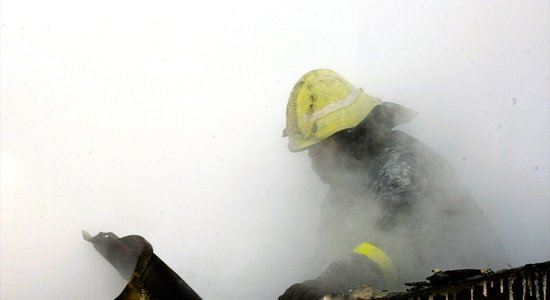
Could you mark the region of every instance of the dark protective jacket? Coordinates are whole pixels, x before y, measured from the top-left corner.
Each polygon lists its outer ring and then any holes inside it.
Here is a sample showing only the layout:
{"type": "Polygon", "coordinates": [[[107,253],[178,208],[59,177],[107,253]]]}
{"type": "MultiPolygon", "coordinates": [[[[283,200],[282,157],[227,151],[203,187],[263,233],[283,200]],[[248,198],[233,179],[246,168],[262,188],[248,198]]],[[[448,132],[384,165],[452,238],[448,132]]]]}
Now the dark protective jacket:
{"type": "Polygon", "coordinates": [[[413,118],[413,112],[397,104],[385,103],[376,107],[363,122],[353,129],[338,133],[334,137],[340,145],[344,145],[342,164],[338,181],[330,184],[330,189],[321,207],[321,225],[319,229],[319,248],[313,264],[326,268],[318,278],[291,286],[279,299],[318,299],[327,293],[348,291],[362,284],[368,284],[380,289],[403,290],[403,283],[424,280],[431,269],[484,268],[502,266],[502,256],[498,243],[494,238],[479,207],[473,201],[469,193],[448,163],[429,147],[394,127],[413,118]],[[353,250],[363,243],[375,244],[392,260],[397,277],[395,282],[388,282],[388,276],[377,261],[353,250]]]}

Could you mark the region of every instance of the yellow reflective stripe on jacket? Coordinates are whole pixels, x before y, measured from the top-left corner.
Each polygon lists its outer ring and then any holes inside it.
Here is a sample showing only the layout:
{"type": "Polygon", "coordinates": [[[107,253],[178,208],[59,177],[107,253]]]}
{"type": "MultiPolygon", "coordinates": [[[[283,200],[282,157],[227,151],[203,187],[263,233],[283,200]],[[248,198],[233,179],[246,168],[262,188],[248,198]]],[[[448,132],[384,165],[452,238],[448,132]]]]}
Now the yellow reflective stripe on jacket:
{"type": "Polygon", "coordinates": [[[394,287],[397,285],[398,279],[396,270],[392,261],[385,253],[383,250],[372,244],[368,243],[362,243],[356,247],[353,251],[354,252],[367,257],[372,261],[379,267],[383,274],[386,284],[386,288],[394,287]]]}

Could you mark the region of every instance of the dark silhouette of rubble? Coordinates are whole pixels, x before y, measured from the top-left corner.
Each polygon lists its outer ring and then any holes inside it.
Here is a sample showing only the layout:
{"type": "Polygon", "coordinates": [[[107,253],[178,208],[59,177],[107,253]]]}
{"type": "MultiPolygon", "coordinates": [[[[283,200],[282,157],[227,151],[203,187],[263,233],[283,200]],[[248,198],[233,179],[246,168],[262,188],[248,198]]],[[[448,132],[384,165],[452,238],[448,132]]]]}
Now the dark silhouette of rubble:
{"type": "Polygon", "coordinates": [[[330,295],[324,299],[343,300],[375,299],[380,300],[547,300],[549,290],[548,279],[548,272],[550,268],[550,261],[542,263],[529,264],[522,267],[506,269],[496,272],[485,270],[466,269],[439,272],[427,278],[429,281],[406,284],[411,288],[404,292],[387,293],[372,292],[372,288],[362,287],[345,295],[330,295]]]}
{"type": "MultiPolygon", "coordinates": [[[[381,291],[368,286],[363,286],[346,294],[326,295],[323,300],[469,300],[548,300],[548,272],[550,268],[550,261],[541,263],[529,264],[522,267],[506,269],[496,272],[489,270],[470,269],[437,271],[424,282],[415,282],[406,284],[410,289],[402,292],[393,292],[381,291]]],[[[100,233],[94,237],[83,230],[83,238],[92,243],[98,252],[117,269],[122,276],[129,281],[126,287],[116,299],[121,300],[139,299],[156,300],[198,300],[202,299],[175,272],[153,253],[153,248],[143,237],[134,235],[121,238],[112,233],[100,233]]]]}

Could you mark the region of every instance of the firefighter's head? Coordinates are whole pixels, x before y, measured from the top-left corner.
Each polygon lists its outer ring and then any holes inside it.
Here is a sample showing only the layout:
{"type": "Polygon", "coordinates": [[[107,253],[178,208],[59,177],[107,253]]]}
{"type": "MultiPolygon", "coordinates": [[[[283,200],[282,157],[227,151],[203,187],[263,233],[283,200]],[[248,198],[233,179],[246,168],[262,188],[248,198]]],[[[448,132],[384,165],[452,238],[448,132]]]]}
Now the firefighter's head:
{"type": "Polygon", "coordinates": [[[342,77],[333,71],[326,69],[317,69],[309,72],[300,78],[292,90],[287,107],[286,128],[283,135],[289,138],[288,147],[293,152],[308,150],[314,169],[324,182],[329,182],[332,173],[343,165],[341,151],[343,151],[341,136],[346,136],[346,132],[360,124],[374,108],[382,103],[379,99],[368,95],[361,89],[356,88],[342,77]]]}

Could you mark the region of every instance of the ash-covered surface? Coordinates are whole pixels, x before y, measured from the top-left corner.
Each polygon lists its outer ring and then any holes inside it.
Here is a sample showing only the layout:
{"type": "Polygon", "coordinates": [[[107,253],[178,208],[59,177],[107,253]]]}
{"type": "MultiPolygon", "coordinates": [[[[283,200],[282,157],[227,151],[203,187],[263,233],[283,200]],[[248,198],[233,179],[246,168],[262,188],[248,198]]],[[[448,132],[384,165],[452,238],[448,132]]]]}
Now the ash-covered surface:
{"type": "MultiPolygon", "coordinates": [[[[548,278],[548,272],[550,268],[550,261],[542,263],[530,264],[521,267],[502,270],[495,273],[490,272],[465,278],[455,277],[450,276],[447,282],[442,281],[426,282],[425,284],[415,283],[413,288],[409,291],[396,293],[385,293],[374,290],[369,287],[363,287],[351,292],[347,295],[334,295],[326,296],[323,300],[348,300],[371,299],[398,300],[402,299],[413,300],[483,300],[487,299],[494,300],[546,300],[549,291],[548,278]]],[[[460,270],[450,272],[452,274],[461,274],[460,270]]]]}

